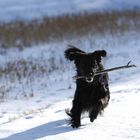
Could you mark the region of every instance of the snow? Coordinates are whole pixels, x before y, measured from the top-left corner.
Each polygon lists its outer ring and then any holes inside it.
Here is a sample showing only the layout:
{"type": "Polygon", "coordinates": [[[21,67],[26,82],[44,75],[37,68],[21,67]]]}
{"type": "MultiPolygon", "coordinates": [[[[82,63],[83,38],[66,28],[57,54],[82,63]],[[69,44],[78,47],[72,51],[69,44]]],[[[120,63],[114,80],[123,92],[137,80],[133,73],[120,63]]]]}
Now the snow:
{"type": "Polygon", "coordinates": [[[61,0],[61,2],[58,0],[30,0],[26,1],[16,0],[6,0],[2,1],[2,0],[0,2],[0,21],[22,20],[26,20],[26,21],[34,19],[40,19],[44,16],[55,16],[70,13],[74,13],[88,11],[96,12],[103,11],[122,10],[129,10],[138,9],[140,8],[140,4],[139,0],[94,0],[61,0]]]}
{"type": "MultiPolygon", "coordinates": [[[[21,50],[11,48],[3,53],[0,52],[0,67],[4,67],[9,63],[14,63],[20,60],[25,60],[29,66],[31,61],[34,64],[40,64],[43,68],[47,68],[50,73],[39,74],[41,73],[31,75],[31,77],[23,78],[20,83],[17,79],[14,81],[10,81],[8,76],[1,78],[0,89],[0,140],[46,140],[84,140],[88,138],[89,140],[94,139],[99,140],[103,139],[114,140],[140,140],[140,101],[139,103],[140,95],[140,63],[139,59],[140,53],[140,40],[139,42],[140,35],[136,32],[128,32],[121,35],[112,36],[110,35],[99,35],[94,38],[89,34],[78,39],[54,43],[50,43],[32,47],[21,50]],[[85,113],[82,118],[82,126],[77,129],[72,129],[68,124],[68,117],[65,113],[65,109],[71,108],[71,103],[75,89],[75,83],[72,79],[75,73],[74,66],[64,58],[63,52],[67,48],[67,44],[73,44],[86,51],[89,52],[99,49],[105,49],[109,55],[102,61],[106,68],[124,65],[131,60],[138,67],[109,73],[110,80],[109,81],[110,85],[111,97],[109,105],[105,110],[103,115],[99,117],[91,124],[88,117],[85,113]],[[52,64],[58,68],[53,71],[51,67],[52,64]],[[4,93],[4,99],[1,99],[1,93],[4,93]]],[[[131,10],[140,8],[140,4],[139,0],[60,0],[35,0],[30,0],[26,1],[16,0],[0,0],[0,21],[23,20],[27,21],[34,19],[39,19],[45,16],[55,16],[70,13],[85,12],[83,11],[93,12],[119,10],[131,10]]]]}
{"type": "MultiPolygon", "coordinates": [[[[1,137],[3,137],[3,140],[31,140],[35,139],[46,140],[53,140],[57,139],[59,140],[63,139],[68,140],[72,140],[76,138],[78,140],[83,140],[88,138],[89,140],[95,138],[93,139],[99,140],[103,138],[105,139],[114,140],[139,140],[140,138],[140,125],[139,127],[140,122],[139,117],[140,113],[139,109],[140,105],[139,100],[140,96],[139,92],[136,92],[136,90],[131,91],[123,95],[124,91],[122,90],[119,94],[118,90],[114,90],[113,94],[111,95],[111,99],[110,104],[106,110],[105,111],[103,116],[98,117],[98,118],[93,124],[89,123],[89,119],[85,116],[82,120],[82,124],[81,128],[77,129],[72,129],[69,125],[68,127],[67,116],[65,115],[65,111],[66,107],[70,107],[70,100],[60,102],[44,110],[40,113],[32,114],[28,116],[25,116],[18,120],[17,120],[12,123],[5,124],[2,126],[0,126],[0,131],[2,132],[1,137]]],[[[134,82],[135,81],[131,81],[131,86],[133,86],[134,82]]],[[[113,91],[114,86],[110,89],[113,91]]],[[[122,89],[118,87],[120,91],[122,89]]],[[[127,88],[128,84],[127,86],[124,88],[127,88]]]]}
{"type": "Polygon", "coordinates": [[[70,108],[72,99],[75,89],[75,83],[71,78],[74,74],[74,68],[72,64],[64,59],[63,53],[69,42],[65,42],[49,43],[44,45],[36,46],[20,51],[16,49],[12,49],[4,54],[0,54],[1,62],[1,66],[5,66],[6,62],[13,62],[19,59],[23,59],[27,61],[32,60],[33,62],[37,60],[43,65],[49,67],[50,63],[49,59],[53,54],[55,57],[55,63],[60,67],[49,75],[40,76],[34,78],[31,84],[34,91],[34,97],[30,98],[30,85],[27,86],[25,81],[20,85],[19,81],[12,82],[8,82],[3,79],[0,85],[7,84],[6,86],[10,88],[9,92],[7,91],[4,101],[0,105],[0,138],[4,140],[32,140],[36,139],[41,140],[69,140],[78,139],[76,140],[94,139],[99,140],[103,138],[110,140],[140,140],[140,118],[139,120],[140,112],[140,101],[139,103],[140,95],[140,66],[139,56],[140,54],[140,48],[139,33],[126,33],[126,34],[114,38],[108,35],[95,38],[94,46],[91,46],[92,36],[87,38],[87,36],[79,40],[73,40],[73,44],[88,52],[98,49],[104,49],[108,52],[108,56],[102,61],[106,68],[109,68],[126,64],[131,59],[133,64],[136,64],[137,68],[134,68],[112,72],[109,73],[110,80],[109,81],[110,85],[111,97],[109,105],[105,110],[102,116],[100,116],[91,124],[88,117],[85,113],[82,118],[82,126],[77,129],[72,129],[68,124],[68,117],[65,113],[65,109],[70,108]],[[22,88],[23,84],[25,87],[24,92],[28,95],[25,97],[22,96],[23,93],[22,88]],[[59,61],[61,58],[63,62],[59,61]]]}

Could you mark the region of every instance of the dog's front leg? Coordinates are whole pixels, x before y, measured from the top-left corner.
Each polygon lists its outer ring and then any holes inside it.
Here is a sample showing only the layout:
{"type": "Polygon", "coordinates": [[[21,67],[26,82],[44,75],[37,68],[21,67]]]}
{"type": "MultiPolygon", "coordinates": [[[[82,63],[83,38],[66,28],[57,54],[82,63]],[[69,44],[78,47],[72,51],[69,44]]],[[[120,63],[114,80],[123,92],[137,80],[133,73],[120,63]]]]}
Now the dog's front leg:
{"type": "Polygon", "coordinates": [[[71,126],[74,128],[78,128],[81,124],[81,116],[82,108],[79,102],[74,100],[73,101],[73,106],[71,110],[71,126]]]}

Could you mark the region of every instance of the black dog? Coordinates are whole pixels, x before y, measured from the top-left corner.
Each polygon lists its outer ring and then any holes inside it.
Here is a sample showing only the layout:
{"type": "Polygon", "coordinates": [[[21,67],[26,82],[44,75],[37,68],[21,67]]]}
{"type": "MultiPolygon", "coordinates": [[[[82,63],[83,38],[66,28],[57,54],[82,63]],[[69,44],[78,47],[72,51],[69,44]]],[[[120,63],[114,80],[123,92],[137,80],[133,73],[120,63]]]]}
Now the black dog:
{"type": "Polygon", "coordinates": [[[108,104],[110,98],[110,94],[108,84],[108,74],[103,74],[96,76],[93,75],[98,71],[99,71],[103,70],[103,66],[101,63],[101,57],[105,57],[106,55],[106,51],[104,50],[98,50],[92,53],[86,53],[83,51],[75,47],[73,47],[68,49],[65,52],[65,57],[70,60],[73,61],[74,61],[75,65],[76,65],[77,77],[85,77],[83,78],[77,78],[76,81],[76,89],[73,101],[73,105],[71,110],[69,112],[67,109],[66,113],[71,117],[71,121],[70,122],[72,127],[75,128],[79,127],[81,124],[81,113],[85,111],[88,111],[90,120],[92,122],[97,118],[98,114],[101,114],[104,109],[108,104]]]}

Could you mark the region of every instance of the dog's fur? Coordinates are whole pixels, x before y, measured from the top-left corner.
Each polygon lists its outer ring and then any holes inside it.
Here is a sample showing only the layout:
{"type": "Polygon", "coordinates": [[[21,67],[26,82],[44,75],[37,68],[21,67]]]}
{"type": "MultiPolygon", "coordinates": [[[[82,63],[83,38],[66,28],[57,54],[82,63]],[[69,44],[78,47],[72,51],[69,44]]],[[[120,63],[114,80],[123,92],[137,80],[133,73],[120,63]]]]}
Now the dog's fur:
{"type": "Polygon", "coordinates": [[[103,66],[101,63],[101,57],[105,57],[106,55],[106,51],[104,50],[99,50],[95,51],[92,53],[87,53],[75,47],[73,47],[68,49],[65,52],[65,57],[71,61],[75,61],[74,62],[76,66],[77,76],[85,76],[85,78],[77,79],[76,82],[76,89],[73,101],[72,108],[69,112],[67,109],[66,113],[70,116],[71,120],[70,121],[72,127],[75,128],[79,127],[81,124],[81,116],[82,112],[87,111],[89,112],[89,117],[91,122],[92,122],[97,118],[98,114],[101,114],[104,109],[108,104],[110,96],[110,94],[108,84],[108,74],[102,74],[94,77],[94,79],[91,78],[93,77],[95,72],[98,71],[103,70],[103,66]]]}

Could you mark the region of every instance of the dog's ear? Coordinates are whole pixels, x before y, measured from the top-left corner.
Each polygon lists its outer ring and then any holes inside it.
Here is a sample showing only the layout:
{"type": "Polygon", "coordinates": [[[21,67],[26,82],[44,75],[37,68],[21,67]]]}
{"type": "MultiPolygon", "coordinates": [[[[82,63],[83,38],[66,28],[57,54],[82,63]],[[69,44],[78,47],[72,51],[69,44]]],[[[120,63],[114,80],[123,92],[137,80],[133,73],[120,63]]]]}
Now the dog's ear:
{"type": "Polygon", "coordinates": [[[71,61],[76,60],[80,55],[85,53],[85,52],[75,47],[74,47],[67,49],[64,53],[65,57],[71,61]]]}
{"type": "Polygon", "coordinates": [[[98,50],[92,53],[99,64],[101,61],[101,57],[105,57],[107,54],[108,53],[104,50],[98,50]]]}

